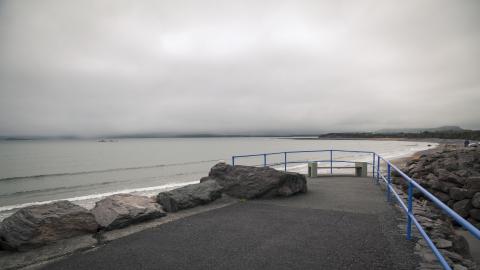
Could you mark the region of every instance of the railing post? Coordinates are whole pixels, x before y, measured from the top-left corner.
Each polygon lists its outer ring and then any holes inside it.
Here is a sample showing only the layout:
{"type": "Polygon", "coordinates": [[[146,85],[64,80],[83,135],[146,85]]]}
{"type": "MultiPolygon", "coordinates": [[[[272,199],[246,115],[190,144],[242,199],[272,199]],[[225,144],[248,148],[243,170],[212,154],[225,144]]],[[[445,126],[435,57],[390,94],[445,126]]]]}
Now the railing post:
{"type": "Polygon", "coordinates": [[[267,165],[267,155],[265,154],[263,154],[263,158],[264,158],[263,162],[263,166],[266,167],[267,165]]]}
{"type": "Polygon", "coordinates": [[[407,225],[407,232],[406,234],[407,240],[411,240],[412,219],[411,216],[413,213],[412,214],[413,196],[413,185],[409,180],[408,193],[408,202],[407,225]]]}
{"type": "Polygon", "coordinates": [[[372,169],[372,178],[375,179],[375,155],[377,154],[373,153],[372,169]]]}
{"type": "Polygon", "coordinates": [[[388,162],[387,165],[387,201],[390,202],[391,202],[391,194],[390,196],[391,190],[391,166],[388,162]]]}
{"type": "Polygon", "coordinates": [[[286,173],[287,169],[287,152],[284,152],[284,170],[286,173]]]}
{"type": "Polygon", "coordinates": [[[380,157],[381,156],[377,155],[377,184],[379,183],[380,177],[380,157]]]}
{"type": "Polygon", "coordinates": [[[333,172],[333,150],[330,150],[330,173],[332,176],[333,172]]]}
{"type": "Polygon", "coordinates": [[[232,166],[235,166],[235,156],[232,156],[232,166]]]}

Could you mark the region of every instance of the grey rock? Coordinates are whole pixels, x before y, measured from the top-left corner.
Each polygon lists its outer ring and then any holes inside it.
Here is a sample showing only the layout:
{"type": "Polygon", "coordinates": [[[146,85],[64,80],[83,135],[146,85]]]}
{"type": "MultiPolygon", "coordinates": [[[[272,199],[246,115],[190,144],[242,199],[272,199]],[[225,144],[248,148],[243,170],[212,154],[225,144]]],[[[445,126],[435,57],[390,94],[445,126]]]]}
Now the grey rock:
{"type": "Polygon", "coordinates": [[[480,209],[476,208],[472,208],[474,209],[470,209],[469,212],[470,217],[471,217],[476,220],[479,221],[480,221],[480,209]]]}
{"type": "Polygon", "coordinates": [[[205,177],[202,182],[198,184],[194,184],[175,189],[167,192],[162,192],[157,195],[157,202],[161,204],[167,212],[175,212],[182,209],[192,208],[193,207],[211,202],[221,197],[222,193],[222,187],[215,181],[211,180],[205,177]]]}
{"type": "Polygon", "coordinates": [[[453,270],[468,270],[468,268],[460,264],[454,264],[453,266],[453,270]]]}
{"type": "Polygon", "coordinates": [[[449,193],[449,191],[451,188],[458,187],[458,185],[450,182],[441,182],[441,191],[443,191],[445,193],[449,193]]]}
{"type": "Polygon", "coordinates": [[[425,178],[426,180],[431,181],[437,181],[438,179],[439,178],[432,173],[429,173],[425,178]]]}
{"type": "Polygon", "coordinates": [[[466,220],[469,222],[474,226],[479,229],[480,229],[480,221],[478,221],[475,219],[470,217],[466,220]]]}
{"type": "Polygon", "coordinates": [[[456,185],[463,185],[464,181],[462,178],[446,170],[442,169],[440,171],[439,169],[438,179],[440,182],[445,183],[452,183],[456,185]]]}
{"type": "Polygon", "coordinates": [[[458,201],[462,200],[468,197],[469,193],[470,192],[466,189],[455,187],[453,187],[449,189],[449,194],[452,199],[458,201]]]}
{"type": "Polygon", "coordinates": [[[463,152],[458,155],[458,163],[463,167],[467,167],[472,165],[475,161],[475,156],[474,152],[463,152]]]}
{"type": "Polygon", "coordinates": [[[437,259],[435,255],[429,250],[423,249],[423,250],[419,252],[419,255],[422,260],[428,263],[432,263],[437,261],[437,259]]]}
{"type": "Polygon", "coordinates": [[[469,170],[463,169],[456,171],[455,173],[459,176],[463,178],[465,178],[469,176],[470,175],[468,171],[469,170]]]}
{"type": "Polygon", "coordinates": [[[447,203],[450,199],[449,195],[440,191],[434,191],[433,194],[440,200],[445,203],[447,203]]]}
{"type": "Polygon", "coordinates": [[[449,248],[453,246],[453,245],[452,241],[451,241],[444,239],[438,239],[434,240],[434,242],[437,248],[449,248]]]}
{"type": "Polygon", "coordinates": [[[449,171],[453,171],[457,169],[458,169],[458,163],[456,159],[456,158],[451,157],[453,158],[449,158],[444,161],[444,168],[449,171]]]}
{"type": "Polygon", "coordinates": [[[131,224],[138,223],[147,220],[161,217],[166,215],[161,206],[156,203],[154,199],[148,197],[129,194],[114,194],[116,195],[109,196],[95,203],[95,207],[91,211],[95,217],[96,220],[99,225],[106,230],[116,229],[125,227],[131,224]]]}
{"type": "Polygon", "coordinates": [[[59,240],[96,232],[98,228],[98,226],[93,215],[86,209],[67,201],[59,201],[53,203],[26,207],[21,209],[3,221],[0,226],[0,246],[5,249],[18,250],[25,250],[53,243],[59,240]]]}
{"type": "Polygon", "coordinates": [[[480,192],[476,192],[473,197],[471,203],[472,201],[472,205],[477,208],[480,208],[480,192]]]}
{"type": "Polygon", "coordinates": [[[471,176],[467,178],[465,182],[465,188],[472,190],[476,190],[480,191],[480,176],[471,176]]]}
{"type": "Polygon", "coordinates": [[[466,218],[469,216],[469,211],[472,207],[472,206],[469,199],[465,199],[455,203],[453,206],[453,210],[463,217],[466,218]]]}
{"type": "Polygon", "coordinates": [[[468,241],[463,236],[455,234],[451,234],[452,246],[453,251],[465,257],[469,257],[470,255],[470,251],[468,241]]]}
{"type": "Polygon", "coordinates": [[[454,262],[460,263],[465,259],[462,256],[454,252],[449,251],[444,249],[439,249],[444,256],[450,259],[454,262]]]}
{"type": "Polygon", "coordinates": [[[448,201],[447,204],[450,208],[453,208],[453,204],[454,205],[456,201],[451,199],[451,200],[448,201]]]}
{"type": "Polygon", "coordinates": [[[233,166],[223,163],[218,163],[210,170],[209,177],[213,179],[224,188],[224,192],[232,197],[249,199],[263,197],[288,196],[298,193],[305,193],[307,189],[306,177],[300,174],[280,171],[267,167],[233,166]]]}
{"type": "Polygon", "coordinates": [[[412,164],[413,168],[409,170],[409,173],[413,175],[416,175],[416,177],[420,177],[425,175],[428,174],[428,167],[427,169],[425,165],[424,167],[425,162],[422,161],[418,163],[414,165],[413,166],[412,164]]]}
{"type": "Polygon", "coordinates": [[[432,189],[440,191],[444,188],[442,188],[442,183],[438,180],[430,180],[429,183],[429,185],[432,189]]]}

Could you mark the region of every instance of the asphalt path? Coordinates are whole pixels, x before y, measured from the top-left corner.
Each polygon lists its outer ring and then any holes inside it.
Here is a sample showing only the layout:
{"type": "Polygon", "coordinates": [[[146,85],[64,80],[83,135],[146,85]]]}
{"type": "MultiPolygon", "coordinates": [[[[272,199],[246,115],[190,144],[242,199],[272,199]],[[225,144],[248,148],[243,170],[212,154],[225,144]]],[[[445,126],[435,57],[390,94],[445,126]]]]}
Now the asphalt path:
{"type": "Polygon", "coordinates": [[[45,266],[44,269],[83,269],[87,270],[102,269],[282,269],[414,269],[417,264],[417,259],[413,252],[413,242],[407,241],[398,227],[398,213],[389,205],[385,203],[384,193],[369,178],[333,177],[327,178],[309,179],[309,190],[307,194],[284,199],[247,201],[181,219],[116,240],[90,251],[76,253],[66,258],[45,266]]]}

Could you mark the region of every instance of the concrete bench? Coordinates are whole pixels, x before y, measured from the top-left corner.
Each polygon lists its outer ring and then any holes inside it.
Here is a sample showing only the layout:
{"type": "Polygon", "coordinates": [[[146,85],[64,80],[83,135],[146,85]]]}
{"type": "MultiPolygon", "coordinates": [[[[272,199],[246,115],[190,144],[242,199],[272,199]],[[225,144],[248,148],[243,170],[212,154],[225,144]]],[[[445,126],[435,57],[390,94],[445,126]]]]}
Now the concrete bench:
{"type": "Polygon", "coordinates": [[[329,168],[336,169],[345,169],[354,168],[355,170],[355,176],[362,177],[366,177],[367,175],[367,162],[355,162],[355,166],[331,166],[333,167],[328,166],[324,166],[318,167],[318,163],[316,162],[308,162],[308,176],[311,177],[317,177],[318,175],[318,169],[331,169],[329,168]]]}

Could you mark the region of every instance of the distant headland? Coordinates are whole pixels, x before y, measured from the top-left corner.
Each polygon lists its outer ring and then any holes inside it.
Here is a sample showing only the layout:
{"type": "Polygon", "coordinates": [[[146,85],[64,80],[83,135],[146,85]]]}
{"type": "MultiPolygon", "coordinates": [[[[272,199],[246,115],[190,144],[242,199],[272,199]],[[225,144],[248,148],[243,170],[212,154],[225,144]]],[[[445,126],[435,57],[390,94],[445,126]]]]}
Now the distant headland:
{"type": "Polygon", "coordinates": [[[56,135],[48,136],[25,136],[21,135],[9,136],[4,136],[0,135],[0,140],[13,141],[40,140],[63,140],[90,139],[107,141],[121,139],[137,139],[160,138],[216,138],[275,137],[301,139],[388,139],[392,138],[397,139],[429,139],[433,138],[438,139],[457,139],[480,140],[480,130],[474,130],[464,129],[458,126],[443,126],[434,128],[415,128],[393,129],[382,129],[375,131],[359,131],[337,132],[294,131],[256,132],[222,133],[162,133],[158,132],[144,133],[114,134],[97,136],[56,135]]]}

